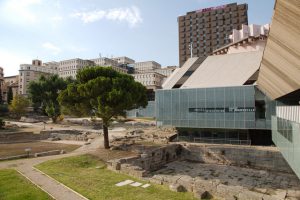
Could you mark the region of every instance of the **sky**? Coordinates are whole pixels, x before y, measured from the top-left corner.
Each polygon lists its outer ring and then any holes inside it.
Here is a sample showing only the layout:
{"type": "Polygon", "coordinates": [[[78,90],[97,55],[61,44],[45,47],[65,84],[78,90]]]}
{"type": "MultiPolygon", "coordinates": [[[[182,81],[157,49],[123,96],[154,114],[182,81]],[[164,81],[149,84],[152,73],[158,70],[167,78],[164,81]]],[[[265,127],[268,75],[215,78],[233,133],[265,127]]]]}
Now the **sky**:
{"type": "Polygon", "coordinates": [[[248,3],[248,24],[265,24],[271,22],[275,0],[239,0],[235,1],[225,0],[109,0],[0,0],[0,66],[4,68],[5,77],[18,74],[19,65],[28,63],[37,58],[45,62],[77,58],[88,59],[100,57],[108,57],[127,56],[138,62],[153,60],[165,66],[178,65],[178,34],[177,17],[191,11],[231,3],[248,3]]]}

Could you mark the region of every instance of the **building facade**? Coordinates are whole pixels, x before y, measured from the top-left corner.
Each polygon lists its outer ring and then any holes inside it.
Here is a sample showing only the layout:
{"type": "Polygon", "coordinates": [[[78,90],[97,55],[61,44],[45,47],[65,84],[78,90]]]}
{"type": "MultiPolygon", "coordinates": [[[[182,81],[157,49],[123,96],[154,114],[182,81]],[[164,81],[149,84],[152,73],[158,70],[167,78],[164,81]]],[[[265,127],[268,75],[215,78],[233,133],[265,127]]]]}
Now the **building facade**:
{"type": "Polygon", "coordinates": [[[165,77],[167,77],[159,73],[155,72],[144,72],[146,73],[133,74],[132,76],[134,77],[135,81],[142,83],[143,85],[147,87],[147,89],[154,89],[152,90],[160,89],[165,77]]]}
{"type": "Polygon", "coordinates": [[[19,75],[15,75],[17,76],[12,76],[4,77],[4,81],[3,90],[2,89],[3,93],[2,98],[3,98],[3,102],[9,103],[7,101],[7,94],[10,88],[12,89],[13,96],[17,95],[18,93],[19,95],[19,75]]]}
{"type": "Polygon", "coordinates": [[[175,66],[168,66],[160,69],[156,69],[155,72],[159,73],[167,77],[168,77],[179,67],[175,66]]]}
{"type": "Polygon", "coordinates": [[[89,60],[85,60],[77,58],[75,59],[64,60],[59,62],[58,73],[60,77],[64,78],[71,77],[75,79],[77,74],[77,71],[87,66],[93,66],[94,64],[94,62],[89,60]]]}
{"type": "Polygon", "coordinates": [[[147,93],[148,101],[154,101],[155,99],[155,92],[157,89],[161,89],[162,84],[166,77],[166,76],[156,72],[151,71],[149,72],[140,73],[136,74],[132,74],[133,78],[134,76],[135,81],[139,82],[144,85],[147,89],[147,93]]]}
{"type": "Polygon", "coordinates": [[[158,63],[154,61],[147,61],[143,62],[137,62],[133,64],[134,70],[135,68],[135,73],[141,73],[147,71],[153,71],[157,69],[161,69],[161,65],[158,63]]]}
{"type": "Polygon", "coordinates": [[[135,63],[135,60],[132,59],[125,56],[121,56],[123,57],[116,57],[111,59],[114,60],[118,62],[118,64],[124,65],[131,64],[135,63]]]}
{"type": "Polygon", "coordinates": [[[233,29],[233,31],[231,35],[229,37],[230,41],[234,43],[244,39],[250,37],[268,36],[268,33],[270,28],[269,24],[262,25],[258,25],[254,24],[248,25],[249,26],[243,24],[241,29],[237,30],[238,29],[233,29]]]}
{"type": "Polygon", "coordinates": [[[49,75],[54,74],[58,74],[58,63],[54,62],[48,63],[43,64],[41,60],[34,60],[33,59],[32,64],[22,64],[20,65],[19,74],[19,94],[26,95],[27,95],[27,92],[30,81],[32,81],[36,80],[42,75],[48,76],[49,75]]]}
{"type": "Polygon", "coordinates": [[[178,16],[179,44],[179,65],[181,66],[191,57],[205,57],[211,54],[214,50],[219,48],[229,43],[230,43],[229,36],[232,32],[233,29],[241,29],[243,24],[247,25],[248,23],[247,4],[242,4],[238,5],[235,3],[216,7],[206,8],[194,11],[189,12],[182,16],[178,16]]]}
{"type": "MultiPolygon", "coordinates": [[[[115,70],[122,73],[127,73],[127,68],[123,67],[122,68],[122,64],[119,64],[118,60],[106,58],[107,57],[100,57],[102,58],[91,59],[91,61],[95,64],[93,65],[100,66],[104,66],[111,67],[115,70]]],[[[123,56],[122,58],[124,58],[123,56]]]]}

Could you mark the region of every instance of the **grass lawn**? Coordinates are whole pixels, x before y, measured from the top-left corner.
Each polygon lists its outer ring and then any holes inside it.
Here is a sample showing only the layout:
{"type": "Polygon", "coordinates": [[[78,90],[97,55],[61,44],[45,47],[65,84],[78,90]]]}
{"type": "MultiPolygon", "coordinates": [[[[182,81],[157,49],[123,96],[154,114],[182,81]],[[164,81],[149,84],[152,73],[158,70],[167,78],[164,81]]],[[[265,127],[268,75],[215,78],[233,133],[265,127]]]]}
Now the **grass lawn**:
{"type": "Polygon", "coordinates": [[[59,181],[90,199],[93,200],[165,200],[196,200],[191,193],[179,193],[170,191],[166,186],[156,185],[151,184],[151,186],[145,189],[140,187],[135,187],[128,185],[120,187],[115,186],[115,184],[128,179],[146,183],[144,182],[129,176],[122,174],[116,173],[107,169],[105,163],[90,155],[85,155],[83,156],[70,157],[57,160],[48,161],[37,166],[36,167],[49,175],[59,181]]]}
{"type": "Polygon", "coordinates": [[[34,185],[20,174],[16,171],[12,169],[3,169],[5,170],[0,170],[0,199],[3,200],[48,200],[52,199],[50,196],[34,185]]]}
{"type": "Polygon", "coordinates": [[[14,156],[23,154],[27,153],[25,151],[26,148],[31,148],[31,153],[44,152],[44,151],[57,150],[65,150],[66,152],[70,152],[80,147],[79,145],[60,144],[56,143],[40,142],[26,142],[28,143],[24,143],[4,144],[0,144],[0,157],[14,156]]]}

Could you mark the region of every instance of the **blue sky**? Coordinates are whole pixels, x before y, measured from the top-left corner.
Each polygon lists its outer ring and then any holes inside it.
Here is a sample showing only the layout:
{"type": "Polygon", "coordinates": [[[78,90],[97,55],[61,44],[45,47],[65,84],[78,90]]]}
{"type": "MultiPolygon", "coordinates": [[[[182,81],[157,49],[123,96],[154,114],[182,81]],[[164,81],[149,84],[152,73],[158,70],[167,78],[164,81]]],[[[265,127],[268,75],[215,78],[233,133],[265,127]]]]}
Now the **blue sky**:
{"type": "Polygon", "coordinates": [[[0,25],[1,29],[0,46],[0,66],[4,67],[5,76],[17,75],[20,63],[31,63],[32,59],[38,58],[44,61],[57,61],[79,57],[85,59],[98,57],[100,53],[106,57],[127,56],[138,61],[155,60],[164,66],[171,65],[178,65],[178,40],[177,17],[189,11],[236,2],[241,3],[248,3],[249,7],[248,11],[249,23],[260,24],[270,23],[274,5],[274,0],[246,0],[242,1],[216,0],[106,0],[0,0],[0,25]]]}

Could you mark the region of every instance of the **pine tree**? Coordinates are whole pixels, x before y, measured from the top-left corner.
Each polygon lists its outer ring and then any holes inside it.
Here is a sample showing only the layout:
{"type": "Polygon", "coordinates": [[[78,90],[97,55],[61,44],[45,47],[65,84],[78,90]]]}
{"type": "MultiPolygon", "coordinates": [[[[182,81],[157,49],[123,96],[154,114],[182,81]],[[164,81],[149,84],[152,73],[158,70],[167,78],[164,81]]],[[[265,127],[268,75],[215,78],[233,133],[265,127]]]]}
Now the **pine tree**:
{"type": "Polygon", "coordinates": [[[13,94],[12,87],[10,87],[8,88],[7,99],[7,104],[10,104],[13,98],[13,94]]]}

